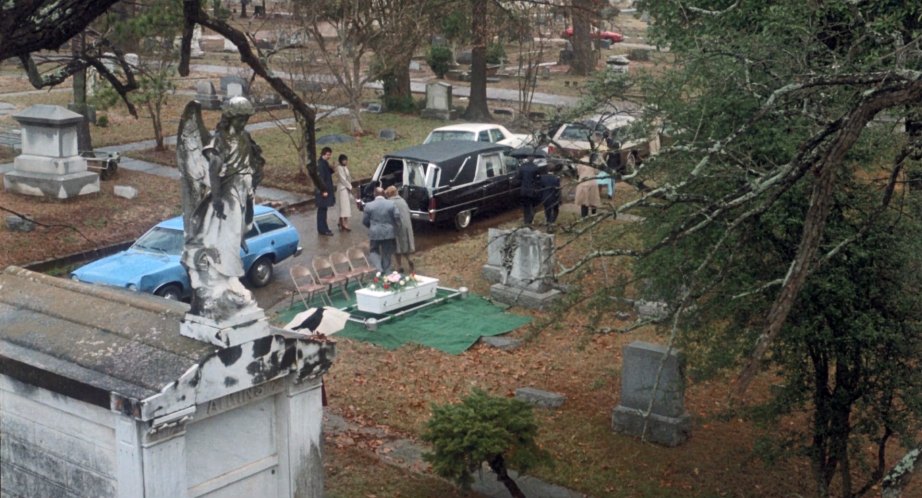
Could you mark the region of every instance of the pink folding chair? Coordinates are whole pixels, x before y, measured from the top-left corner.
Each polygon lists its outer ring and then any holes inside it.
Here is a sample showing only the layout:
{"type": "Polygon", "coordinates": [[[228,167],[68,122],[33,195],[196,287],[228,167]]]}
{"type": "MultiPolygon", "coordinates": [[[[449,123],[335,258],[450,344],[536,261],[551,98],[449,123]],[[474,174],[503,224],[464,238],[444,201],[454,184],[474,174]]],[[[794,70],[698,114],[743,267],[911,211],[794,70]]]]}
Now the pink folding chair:
{"type": "Polygon", "coordinates": [[[360,282],[364,283],[366,277],[372,277],[377,273],[377,269],[370,264],[362,248],[358,246],[353,246],[348,248],[346,254],[353,270],[356,272],[361,272],[359,278],[360,282]]]}
{"type": "Polygon", "coordinates": [[[347,255],[343,252],[334,252],[330,254],[330,259],[335,271],[339,274],[347,277],[347,283],[350,282],[356,283],[361,282],[362,277],[364,274],[364,270],[356,269],[353,268],[347,255]]]}
{"type": "MultiPolygon", "coordinates": [[[[294,264],[289,271],[293,283],[295,287],[295,291],[300,297],[305,308],[310,308],[309,303],[311,299],[319,294],[322,300],[332,306],[332,301],[328,293],[329,285],[318,282],[309,268],[299,264],[294,264]]],[[[292,304],[294,296],[296,293],[292,293],[292,304]]]]}
{"type": "Polygon", "coordinates": [[[349,298],[346,287],[348,282],[348,277],[344,275],[339,274],[328,257],[316,255],[312,259],[312,266],[315,275],[320,283],[327,285],[331,291],[336,287],[340,288],[345,299],[348,301],[349,298]]]}

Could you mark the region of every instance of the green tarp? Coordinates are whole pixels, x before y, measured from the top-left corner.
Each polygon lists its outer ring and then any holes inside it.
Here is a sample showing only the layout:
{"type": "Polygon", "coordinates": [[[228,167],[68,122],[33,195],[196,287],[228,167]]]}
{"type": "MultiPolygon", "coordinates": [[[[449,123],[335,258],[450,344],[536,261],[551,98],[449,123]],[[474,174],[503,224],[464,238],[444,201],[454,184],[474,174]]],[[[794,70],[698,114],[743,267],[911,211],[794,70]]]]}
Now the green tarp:
{"type": "MultiPolygon", "coordinates": [[[[367,330],[362,323],[348,322],[345,329],[334,337],[344,337],[372,343],[387,349],[395,349],[407,343],[415,343],[441,350],[450,354],[460,354],[474,344],[480,337],[501,335],[529,323],[532,318],[508,313],[479,296],[468,294],[467,298],[456,297],[380,323],[375,331],[367,330]]],[[[279,315],[275,321],[284,325],[305,308],[300,302],[279,315]]],[[[385,317],[354,311],[354,306],[349,310],[354,318],[362,319],[372,317],[380,319],[385,317]]],[[[355,303],[346,303],[339,292],[333,296],[335,306],[342,308],[355,303]]],[[[446,296],[450,292],[439,289],[436,299],[446,296]]],[[[321,304],[316,301],[313,306],[321,304]]]]}

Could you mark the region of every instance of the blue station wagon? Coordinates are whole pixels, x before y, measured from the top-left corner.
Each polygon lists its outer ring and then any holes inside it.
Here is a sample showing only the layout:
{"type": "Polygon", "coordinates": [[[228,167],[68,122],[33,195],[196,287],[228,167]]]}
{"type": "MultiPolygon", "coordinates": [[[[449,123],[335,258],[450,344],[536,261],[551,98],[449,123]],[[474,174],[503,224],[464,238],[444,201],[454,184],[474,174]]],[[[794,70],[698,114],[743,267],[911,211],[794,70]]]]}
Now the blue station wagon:
{"type": "MultiPolygon", "coordinates": [[[[181,216],[161,222],[138,239],[131,247],[126,250],[80,267],[71,273],[72,279],[83,282],[115,286],[135,291],[151,293],[169,299],[179,300],[191,296],[191,285],[186,269],[180,264],[180,257],[183,250],[183,221],[181,216]]],[[[297,230],[280,212],[266,206],[256,205],[254,211],[254,223],[246,238],[248,252],[240,251],[248,283],[255,288],[269,284],[273,274],[273,265],[287,258],[299,255],[302,251],[297,230]]]]}

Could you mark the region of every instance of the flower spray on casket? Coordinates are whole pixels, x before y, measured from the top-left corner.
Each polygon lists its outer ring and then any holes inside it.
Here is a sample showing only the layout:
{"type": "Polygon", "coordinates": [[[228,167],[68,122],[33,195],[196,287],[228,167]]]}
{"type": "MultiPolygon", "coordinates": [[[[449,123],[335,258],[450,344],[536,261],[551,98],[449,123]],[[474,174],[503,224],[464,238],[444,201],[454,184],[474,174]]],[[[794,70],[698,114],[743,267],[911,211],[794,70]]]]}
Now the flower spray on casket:
{"type": "Polygon", "coordinates": [[[396,271],[384,276],[378,271],[367,288],[371,290],[382,291],[392,291],[396,292],[408,287],[416,286],[418,283],[415,273],[403,275],[396,271]]]}

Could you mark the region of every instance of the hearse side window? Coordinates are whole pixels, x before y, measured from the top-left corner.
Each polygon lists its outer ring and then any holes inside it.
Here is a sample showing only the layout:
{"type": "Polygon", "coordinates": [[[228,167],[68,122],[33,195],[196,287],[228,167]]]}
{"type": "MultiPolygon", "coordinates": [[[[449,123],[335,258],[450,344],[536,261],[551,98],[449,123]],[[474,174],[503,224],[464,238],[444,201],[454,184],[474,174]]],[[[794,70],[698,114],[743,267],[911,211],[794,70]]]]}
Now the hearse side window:
{"type": "Polygon", "coordinates": [[[502,132],[502,131],[497,128],[493,129],[490,130],[490,131],[492,138],[492,142],[496,143],[501,141],[505,139],[506,138],[502,132]]]}
{"type": "Polygon", "coordinates": [[[477,162],[475,158],[468,156],[463,162],[459,170],[455,175],[453,181],[454,185],[464,185],[472,182],[475,176],[475,171],[477,166],[477,162]]]}
{"type": "Polygon", "coordinates": [[[272,231],[281,229],[286,227],[285,222],[277,216],[273,214],[269,214],[258,217],[255,224],[258,225],[260,232],[264,234],[272,231]]]}
{"type": "Polygon", "coordinates": [[[412,186],[426,186],[426,179],[425,177],[427,164],[414,161],[407,161],[406,176],[404,179],[404,184],[412,186]]]}
{"type": "Polygon", "coordinates": [[[483,180],[504,174],[502,161],[500,156],[497,152],[492,154],[486,154],[481,156],[480,163],[474,181],[483,181],[483,180]]]}
{"type": "Polygon", "coordinates": [[[399,187],[401,185],[403,178],[403,160],[399,159],[388,159],[385,164],[380,176],[379,181],[381,188],[386,188],[392,185],[399,187]]]}
{"type": "Polygon", "coordinates": [[[480,142],[490,142],[490,135],[488,130],[484,130],[479,133],[478,140],[480,142]]]}

